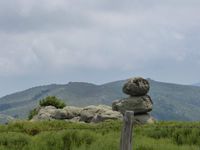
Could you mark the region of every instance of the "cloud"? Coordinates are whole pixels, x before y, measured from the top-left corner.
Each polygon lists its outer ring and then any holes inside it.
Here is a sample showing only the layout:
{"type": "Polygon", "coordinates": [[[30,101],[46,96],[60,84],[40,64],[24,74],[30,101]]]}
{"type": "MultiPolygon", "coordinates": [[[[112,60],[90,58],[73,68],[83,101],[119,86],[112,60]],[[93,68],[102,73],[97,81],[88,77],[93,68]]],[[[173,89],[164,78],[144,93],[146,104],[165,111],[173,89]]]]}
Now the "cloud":
{"type": "MultiPolygon", "coordinates": [[[[50,82],[57,77],[51,74],[56,71],[58,76],[63,79],[66,74],[72,74],[68,76],[69,80],[90,80],[87,76],[95,72],[102,73],[102,82],[112,80],[112,77],[116,79],[130,76],[130,74],[141,75],[154,78],[160,80],[183,83],[193,82],[199,80],[200,71],[198,71],[200,66],[199,59],[200,55],[199,51],[200,29],[199,31],[200,21],[200,8],[200,2],[196,0],[175,0],[164,1],[154,0],[150,1],[144,0],[126,0],[122,2],[118,0],[103,0],[99,1],[87,0],[58,0],[54,1],[42,0],[5,0],[7,1],[0,0],[0,77],[5,78],[31,77],[30,82],[35,77],[39,78],[37,75],[43,72],[41,79],[45,79],[46,75],[51,76],[48,81],[50,82]],[[73,76],[74,73],[78,75],[73,76]],[[184,74],[185,76],[180,78],[184,74]]],[[[98,82],[99,78],[92,77],[94,82],[98,82]]]]}

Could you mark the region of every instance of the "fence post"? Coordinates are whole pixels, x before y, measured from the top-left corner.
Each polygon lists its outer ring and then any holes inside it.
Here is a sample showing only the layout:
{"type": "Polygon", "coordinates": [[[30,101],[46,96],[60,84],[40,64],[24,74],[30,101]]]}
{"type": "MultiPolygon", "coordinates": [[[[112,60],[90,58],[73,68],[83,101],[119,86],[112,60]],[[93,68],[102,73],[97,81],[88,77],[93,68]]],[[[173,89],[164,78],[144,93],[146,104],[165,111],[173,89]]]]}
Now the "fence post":
{"type": "Polygon", "coordinates": [[[134,112],[132,111],[126,111],[124,115],[123,121],[123,125],[121,135],[120,146],[120,150],[132,150],[132,134],[133,126],[134,112]]]}

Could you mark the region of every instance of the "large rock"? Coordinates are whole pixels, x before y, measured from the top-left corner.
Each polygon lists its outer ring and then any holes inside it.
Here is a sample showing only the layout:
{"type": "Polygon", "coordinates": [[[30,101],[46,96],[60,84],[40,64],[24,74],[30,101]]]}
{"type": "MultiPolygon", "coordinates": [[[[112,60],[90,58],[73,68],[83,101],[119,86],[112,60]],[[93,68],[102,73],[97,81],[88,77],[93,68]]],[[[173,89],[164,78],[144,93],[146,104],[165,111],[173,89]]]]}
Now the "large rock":
{"type": "Polygon", "coordinates": [[[122,119],[122,114],[120,112],[114,111],[113,111],[111,107],[104,105],[95,106],[91,105],[92,106],[88,106],[84,108],[83,109],[81,112],[81,116],[80,120],[86,122],[95,122],[95,123],[110,119],[114,120],[118,119],[122,119]]]}
{"type": "Polygon", "coordinates": [[[62,109],[57,109],[54,111],[52,111],[51,116],[52,118],[57,119],[71,119],[75,117],[80,116],[80,111],[81,113],[82,108],[71,106],[67,106],[62,109]]]}
{"type": "Polygon", "coordinates": [[[149,124],[157,122],[156,121],[150,114],[146,113],[147,114],[135,115],[134,118],[134,124],[149,124]]]}
{"type": "Polygon", "coordinates": [[[115,111],[120,111],[123,115],[125,111],[134,111],[134,114],[141,114],[146,113],[152,110],[152,108],[153,104],[151,99],[150,96],[146,95],[145,96],[141,96],[125,98],[120,100],[117,100],[112,103],[112,109],[115,111]]]}
{"type": "Polygon", "coordinates": [[[132,78],[127,81],[128,82],[124,84],[123,88],[123,92],[126,94],[133,96],[142,96],[147,94],[148,92],[150,87],[148,81],[140,77],[135,77],[137,78],[132,78]]]}
{"type": "Polygon", "coordinates": [[[56,107],[52,106],[45,106],[47,107],[43,107],[39,108],[38,113],[36,116],[34,116],[32,120],[46,120],[63,119],[71,119],[75,117],[80,116],[80,111],[81,113],[82,108],[70,106],[67,106],[62,109],[57,109],[56,107]]]}
{"type": "Polygon", "coordinates": [[[110,119],[114,120],[118,119],[122,119],[122,115],[120,112],[114,111],[113,111],[111,107],[104,105],[95,106],[91,105],[84,108],[75,107],[71,106],[67,106],[62,109],[57,109],[53,106],[48,106],[39,108],[38,114],[36,116],[35,115],[31,121],[44,120],[62,120],[76,122],[84,122],[88,123],[93,122],[95,123],[110,119]]]}
{"type": "Polygon", "coordinates": [[[31,120],[31,121],[44,120],[53,120],[53,117],[52,117],[56,110],[57,110],[56,107],[52,106],[48,106],[44,107],[39,107],[37,108],[38,112],[38,114],[34,116],[31,120]]]}
{"type": "MultiPolygon", "coordinates": [[[[38,113],[36,116],[35,115],[31,121],[50,120],[62,120],[66,121],[71,122],[96,123],[101,122],[107,120],[122,120],[122,116],[123,117],[121,113],[117,111],[113,111],[111,107],[109,106],[103,105],[95,106],[91,105],[84,108],[75,107],[71,106],[66,106],[66,107],[62,109],[58,109],[53,106],[39,107],[38,113]]],[[[154,121],[156,120],[147,113],[143,114],[137,115],[134,116],[134,124],[143,124],[156,122],[154,121]]]]}
{"type": "Polygon", "coordinates": [[[67,106],[62,109],[64,110],[67,117],[65,118],[67,119],[71,119],[75,117],[80,116],[80,114],[83,109],[83,108],[72,106],[67,106]]]}

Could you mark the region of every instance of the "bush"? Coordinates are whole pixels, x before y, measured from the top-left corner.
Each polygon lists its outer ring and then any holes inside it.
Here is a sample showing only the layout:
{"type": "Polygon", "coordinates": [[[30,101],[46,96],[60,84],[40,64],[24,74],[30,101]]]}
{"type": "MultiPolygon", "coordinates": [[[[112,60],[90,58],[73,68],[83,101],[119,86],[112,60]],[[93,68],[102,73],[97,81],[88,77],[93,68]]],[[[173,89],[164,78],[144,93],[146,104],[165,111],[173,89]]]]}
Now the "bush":
{"type": "MultiPolygon", "coordinates": [[[[39,104],[41,105],[39,106],[53,106],[57,108],[64,108],[66,106],[64,102],[60,99],[56,98],[58,97],[53,96],[49,96],[45,98],[41,100],[40,100],[39,104]]],[[[39,109],[37,108],[34,109],[29,112],[28,119],[31,120],[34,116],[38,114],[39,109]]]]}
{"type": "Polygon", "coordinates": [[[28,119],[31,120],[34,116],[38,114],[38,112],[37,108],[34,109],[29,112],[29,114],[28,119]]]}
{"type": "Polygon", "coordinates": [[[45,98],[41,100],[40,100],[39,104],[40,102],[40,106],[55,106],[57,108],[64,108],[66,106],[64,102],[60,99],[56,98],[58,97],[53,96],[49,96],[45,98]]]}

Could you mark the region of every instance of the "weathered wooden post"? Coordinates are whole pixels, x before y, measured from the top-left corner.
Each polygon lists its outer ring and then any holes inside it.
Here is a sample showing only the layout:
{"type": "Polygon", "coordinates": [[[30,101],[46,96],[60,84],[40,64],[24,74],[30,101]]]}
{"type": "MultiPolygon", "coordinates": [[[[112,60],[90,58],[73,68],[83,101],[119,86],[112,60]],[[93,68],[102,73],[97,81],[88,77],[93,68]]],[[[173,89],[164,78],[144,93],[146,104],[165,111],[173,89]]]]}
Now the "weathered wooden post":
{"type": "Polygon", "coordinates": [[[123,122],[124,122],[123,125],[121,134],[120,149],[121,150],[132,150],[132,136],[133,126],[134,112],[132,111],[126,111],[124,115],[123,122]]]}

